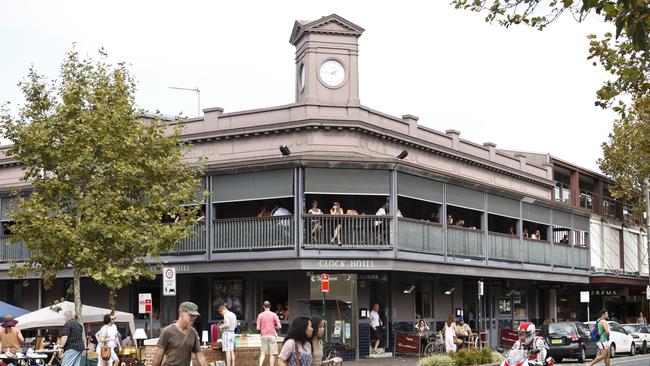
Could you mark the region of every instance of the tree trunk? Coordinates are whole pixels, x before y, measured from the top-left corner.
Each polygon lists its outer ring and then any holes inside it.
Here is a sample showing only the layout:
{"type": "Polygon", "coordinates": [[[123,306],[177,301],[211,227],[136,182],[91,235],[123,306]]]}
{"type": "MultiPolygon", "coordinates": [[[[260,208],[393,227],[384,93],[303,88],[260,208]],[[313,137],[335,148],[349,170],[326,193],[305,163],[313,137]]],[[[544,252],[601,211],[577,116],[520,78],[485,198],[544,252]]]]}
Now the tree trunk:
{"type": "Polygon", "coordinates": [[[74,292],[75,314],[79,322],[83,327],[82,308],[80,289],[80,274],[78,269],[74,268],[73,290],[74,292]]]}
{"type": "Polygon", "coordinates": [[[108,305],[110,310],[111,308],[111,313],[113,313],[115,312],[117,296],[117,292],[116,289],[110,288],[109,290],[108,301],[108,305]]]}

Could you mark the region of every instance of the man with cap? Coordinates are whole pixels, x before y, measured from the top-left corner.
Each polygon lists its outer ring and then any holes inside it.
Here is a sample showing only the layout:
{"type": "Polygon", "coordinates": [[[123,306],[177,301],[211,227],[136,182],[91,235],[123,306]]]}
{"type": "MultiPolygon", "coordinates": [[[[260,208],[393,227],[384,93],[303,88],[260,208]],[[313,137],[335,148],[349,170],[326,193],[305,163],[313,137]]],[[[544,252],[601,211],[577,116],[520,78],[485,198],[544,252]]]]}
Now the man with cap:
{"type": "Polygon", "coordinates": [[[467,323],[464,322],[464,317],[460,316],[458,319],[457,329],[456,330],[458,338],[462,339],[464,342],[464,344],[467,344],[471,335],[472,335],[472,331],[470,327],[467,323]]]}
{"type": "Polygon", "coordinates": [[[273,366],[275,362],[275,357],[278,353],[277,340],[277,334],[276,330],[281,328],[281,324],[278,315],[270,310],[272,304],[268,301],[264,301],[263,306],[264,311],[259,314],[257,320],[257,330],[260,331],[261,339],[260,357],[259,366],[263,365],[265,357],[265,354],[269,354],[269,365],[273,366]]]}
{"type": "Polygon", "coordinates": [[[179,316],[176,322],[168,326],[162,331],[157,344],[157,348],[153,361],[153,366],[161,366],[164,356],[165,358],[163,366],[189,366],[191,361],[191,354],[195,354],[200,366],[208,366],[207,359],[201,349],[199,335],[192,326],[199,314],[197,305],[191,302],[182,302],[179,307],[179,316]]]}

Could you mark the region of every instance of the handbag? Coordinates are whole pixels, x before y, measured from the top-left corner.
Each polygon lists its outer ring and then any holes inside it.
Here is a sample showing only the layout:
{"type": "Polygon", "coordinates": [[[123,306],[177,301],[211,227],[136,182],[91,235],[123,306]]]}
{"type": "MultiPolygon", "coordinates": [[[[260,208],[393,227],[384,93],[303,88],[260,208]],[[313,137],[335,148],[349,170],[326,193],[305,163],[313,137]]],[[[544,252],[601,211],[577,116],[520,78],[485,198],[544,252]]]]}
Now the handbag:
{"type": "Polygon", "coordinates": [[[101,355],[102,360],[107,361],[109,361],[111,357],[111,348],[106,345],[103,345],[101,348],[100,357],[101,355]]]}

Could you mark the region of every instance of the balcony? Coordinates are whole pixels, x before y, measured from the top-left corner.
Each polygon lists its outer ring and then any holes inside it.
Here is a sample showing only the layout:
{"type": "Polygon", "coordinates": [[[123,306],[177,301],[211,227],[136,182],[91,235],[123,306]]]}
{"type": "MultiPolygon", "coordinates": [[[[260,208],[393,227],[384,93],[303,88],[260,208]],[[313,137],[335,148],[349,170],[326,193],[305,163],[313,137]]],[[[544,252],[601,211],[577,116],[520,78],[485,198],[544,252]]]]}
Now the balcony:
{"type": "Polygon", "coordinates": [[[484,257],[485,253],[483,243],[483,231],[453,226],[449,226],[447,236],[448,244],[448,255],[452,256],[469,257],[484,257]]]}
{"type": "Polygon", "coordinates": [[[570,185],[558,182],[557,182],[555,187],[554,190],[554,200],[557,202],[565,204],[570,204],[571,200],[571,196],[570,185]]]}
{"type": "Polygon", "coordinates": [[[518,262],[522,261],[522,253],[523,253],[521,240],[515,236],[500,233],[488,232],[489,253],[491,258],[507,261],[513,261],[518,262]]]}
{"type": "MultiPolygon", "coordinates": [[[[569,245],[525,238],[494,232],[485,231],[453,226],[447,227],[447,253],[445,253],[444,228],[440,223],[400,217],[393,224],[391,216],[357,215],[302,215],[303,228],[302,239],[304,247],[348,250],[353,249],[389,249],[451,257],[485,259],[487,246],[488,264],[493,261],[550,266],[573,268],[588,270],[589,266],[589,247],[569,245]],[[396,243],[391,242],[390,228],[395,223],[397,227],[396,243]]],[[[213,253],[232,252],[258,252],[250,258],[264,258],[264,251],[296,248],[297,242],[294,216],[279,216],[275,217],[222,219],[212,221],[213,239],[211,246],[207,246],[207,226],[203,221],[192,226],[192,235],[180,243],[170,255],[205,255],[208,259],[208,247],[213,253]]],[[[0,262],[27,260],[30,253],[24,244],[7,245],[8,236],[0,236],[0,262]]]]}
{"type": "Polygon", "coordinates": [[[215,238],[211,248],[213,252],[230,251],[246,251],[272,249],[291,248],[295,247],[294,234],[294,216],[273,216],[275,217],[223,219],[214,220],[213,224],[214,234],[215,238]]]}
{"type": "Polygon", "coordinates": [[[206,227],[205,222],[196,222],[191,228],[191,235],[185,239],[177,246],[175,250],[168,254],[174,255],[193,254],[198,254],[206,252],[206,227]]]}
{"type": "Polygon", "coordinates": [[[305,246],[340,246],[360,248],[379,247],[391,247],[389,234],[390,222],[390,217],[386,216],[362,215],[303,215],[303,220],[305,229],[304,242],[305,246]]]}
{"type": "Polygon", "coordinates": [[[432,254],[444,255],[444,247],[443,230],[442,225],[422,220],[418,220],[405,218],[398,218],[398,248],[402,250],[425,253],[432,254]]]}
{"type": "Polygon", "coordinates": [[[580,190],[580,207],[590,210],[594,209],[593,208],[593,192],[588,191],[584,190],[580,190]]]}
{"type": "Polygon", "coordinates": [[[4,262],[15,261],[23,261],[29,258],[30,255],[30,251],[22,241],[16,244],[9,244],[9,236],[3,234],[0,238],[0,261],[4,262]]]}

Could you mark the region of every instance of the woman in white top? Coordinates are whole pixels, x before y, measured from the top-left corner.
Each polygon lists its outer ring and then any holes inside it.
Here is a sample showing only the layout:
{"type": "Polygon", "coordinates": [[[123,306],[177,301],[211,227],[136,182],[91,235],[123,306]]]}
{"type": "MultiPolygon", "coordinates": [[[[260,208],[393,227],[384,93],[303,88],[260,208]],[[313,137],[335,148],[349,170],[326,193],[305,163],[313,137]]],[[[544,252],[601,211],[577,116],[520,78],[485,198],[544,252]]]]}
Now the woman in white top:
{"type": "Polygon", "coordinates": [[[100,350],[102,346],[108,346],[111,350],[111,359],[108,361],[104,361],[99,353],[98,356],[97,366],[104,366],[106,362],[106,366],[111,366],[108,362],[112,362],[112,366],[119,366],[119,359],[115,350],[116,346],[120,352],[121,350],[121,345],[118,338],[118,332],[117,327],[115,324],[115,315],[108,314],[104,316],[103,322],[104,324],[101,329],[97,332],[95,336],[98,342],[97,350],[100,350]]]}
{"type": "MultiPolygon", "coordinates": [[[[322,227],[320,221],[312,218],[311,223],[312,227],[311,232],[311,236],[314,243],[316,240],[316,235],[321,231],[322,227]]],[[[318,215],[322,214],[322,210],[318,207],[318,203],[316,199],[311,202],[311,207],[308,212],[308,214],[313,215],[318,215]]]]}
{"type": "Polygon", "coordinates": [[[458,339],[456,336],[456,326],[455,322],[454,317],[450,315],[447,321],[444,326],[444,336],[446,352],[448,353],[455,352],[459,344],[462,344],[462,340],[458,339]]]}
{"type": "MultiPolygon", "coordinates": [[[[335,239],[340,247],[341,245],[341,237],[340,233],[342,228],[340,220],[335,220],[335,227],[334,234],[331,240],[331,244],[335,242],[335,239]]],[[[330,210],[330,215],[343,215],[344,213],[343,209],[342,208],[339,203],[340,202],[335,202],[334,201],[333,206],[330,210]]]]}

